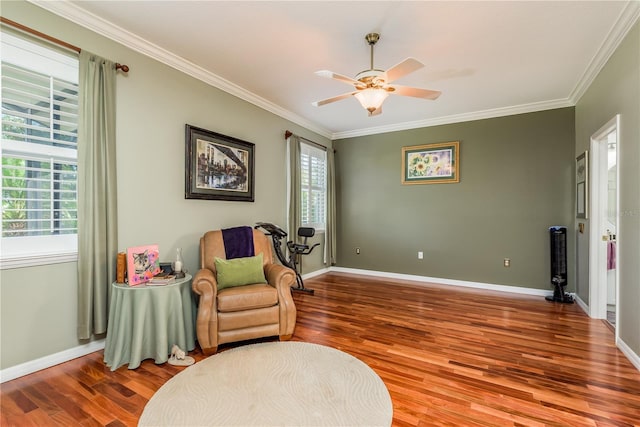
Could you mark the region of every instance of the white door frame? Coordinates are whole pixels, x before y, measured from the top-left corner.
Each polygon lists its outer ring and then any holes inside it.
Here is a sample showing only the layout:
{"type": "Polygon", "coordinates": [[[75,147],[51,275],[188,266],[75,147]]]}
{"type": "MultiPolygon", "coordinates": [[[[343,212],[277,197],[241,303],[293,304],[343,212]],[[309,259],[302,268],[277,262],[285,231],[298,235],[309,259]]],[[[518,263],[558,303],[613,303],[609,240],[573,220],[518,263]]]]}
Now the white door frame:
{"type": "MultiPolygon", "coordinates": [[[[602,238],[607,226],[603,223],[607,217],[605,209],[608,189],[607,173],[603,173],[603,163],[607,164],[607,151],[606,136],[615,130],[617,134],[616,139],[617,148],[616,152],[619,160],[620,115],[616,115],[596,132],[591,137],[590,146],[589,203],[590,217],[589,258],[589,317],[605,320],[607,309],[607,257],[606,245],[602,238]]],[[[619,197],[616,197],[617,235],[621,236],[619,224],[619,197]]],[[[616,268],[616,301],[619,301],[618,285],[619,281],[618,276],[619,268],[616,268]]],[[[616,267],[619,267],[618,262],[620,258],[616,250],[616,267]]],[[[618,325],[618,310],[616,310],[616,325],[618,325]]],[[[618,335],[618,329],[616,326],[616,339],[618,335]]],[[[615,178],[619,183],[619,175],[615,178]]],[[[618,166],[616,174],[620,170],[618,166]]],[[[615,190],[619,192],[619,187],[615,190]]]]}

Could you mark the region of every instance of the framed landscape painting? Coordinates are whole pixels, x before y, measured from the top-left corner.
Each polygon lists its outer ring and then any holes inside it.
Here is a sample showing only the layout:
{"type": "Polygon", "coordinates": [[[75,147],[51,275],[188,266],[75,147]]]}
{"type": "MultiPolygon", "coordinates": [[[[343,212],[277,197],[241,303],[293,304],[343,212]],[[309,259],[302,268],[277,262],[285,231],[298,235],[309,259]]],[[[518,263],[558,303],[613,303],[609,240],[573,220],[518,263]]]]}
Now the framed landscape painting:
{"type": "Polygon", "coordinates": [[[447,183],[456,183],[460,181],[459,172],[459,141],[453,142],[441,143],[404,147],[402,149],[402,184],[424,184],[447,183]]]}
{"type": "Polygon", "coordinates": [[[254,202],[254,154],[255,144],[186,124],[186,133],[185,199],[194,199],[225,200],[254,202]]]}

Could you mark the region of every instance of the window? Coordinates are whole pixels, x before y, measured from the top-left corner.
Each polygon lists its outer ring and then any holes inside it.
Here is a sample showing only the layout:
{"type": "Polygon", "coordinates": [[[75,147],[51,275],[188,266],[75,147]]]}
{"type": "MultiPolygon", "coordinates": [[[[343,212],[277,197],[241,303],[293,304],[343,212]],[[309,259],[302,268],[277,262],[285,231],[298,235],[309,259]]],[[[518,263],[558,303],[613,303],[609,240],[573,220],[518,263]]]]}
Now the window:
{"type": "Polygon", "coordinates": [[[301,172],[301,218],[302,226],[309,227],[313,227],[319,230],[325,230],[326,206],[326,183],[327,169],[326,152],[312,145],[301,142],[300,154],[301,172]]]}
{"type": "Polygon", "coordinates": [[[2,36],[2,86],[2,253],[3,267],[46,263],[63,254],[61,261],[74,259],[77,248],[77,134],[78,112],[78,58],[3,31],[2,36]]]}

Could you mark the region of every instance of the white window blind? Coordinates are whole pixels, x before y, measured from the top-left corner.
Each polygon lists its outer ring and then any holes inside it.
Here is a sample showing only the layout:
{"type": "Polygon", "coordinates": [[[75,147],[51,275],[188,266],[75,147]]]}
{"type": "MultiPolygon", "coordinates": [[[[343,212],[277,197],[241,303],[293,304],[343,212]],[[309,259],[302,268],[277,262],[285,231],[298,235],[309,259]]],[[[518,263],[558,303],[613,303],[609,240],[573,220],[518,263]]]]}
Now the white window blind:
{"type": "Polygon", "coordinates": [[[38,255],[75,252],[77,247],[77,140],[78,106],[78,59],[25,39],[2,32],[2,77],[1,81],[2,115],[2,260],[38,255]]]}
{"type": "Polygon", "coordinates": [[[309,227],[313,227],[319,230],[325,230],[326,206],[326,152],[323,150],[307,143],[301,142],[300,156],[301,164],[301,218],[302,226],[309,227]]]}

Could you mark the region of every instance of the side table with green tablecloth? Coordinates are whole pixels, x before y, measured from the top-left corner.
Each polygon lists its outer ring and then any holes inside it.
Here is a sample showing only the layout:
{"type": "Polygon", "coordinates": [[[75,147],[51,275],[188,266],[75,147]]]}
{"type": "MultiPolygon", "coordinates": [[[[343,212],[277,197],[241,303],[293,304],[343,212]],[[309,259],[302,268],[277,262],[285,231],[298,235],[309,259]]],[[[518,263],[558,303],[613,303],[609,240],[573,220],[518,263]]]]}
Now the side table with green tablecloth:
{"type": "Polygon", "coordinates": [[[171,284],[149,286],[145,285],[131,286],[119,283],[113,283],[109,315],[109,321],[104,354],[104,362],[112,371],[127,363],[130,370],[137,368],[143,359],[154,358],[156,365],[167,362],[172,347],[177,344],[182,350],[191,351],[195,349],[195,326],[196,310],[195,297],[191,288],[191,274],[171,284]]]}

